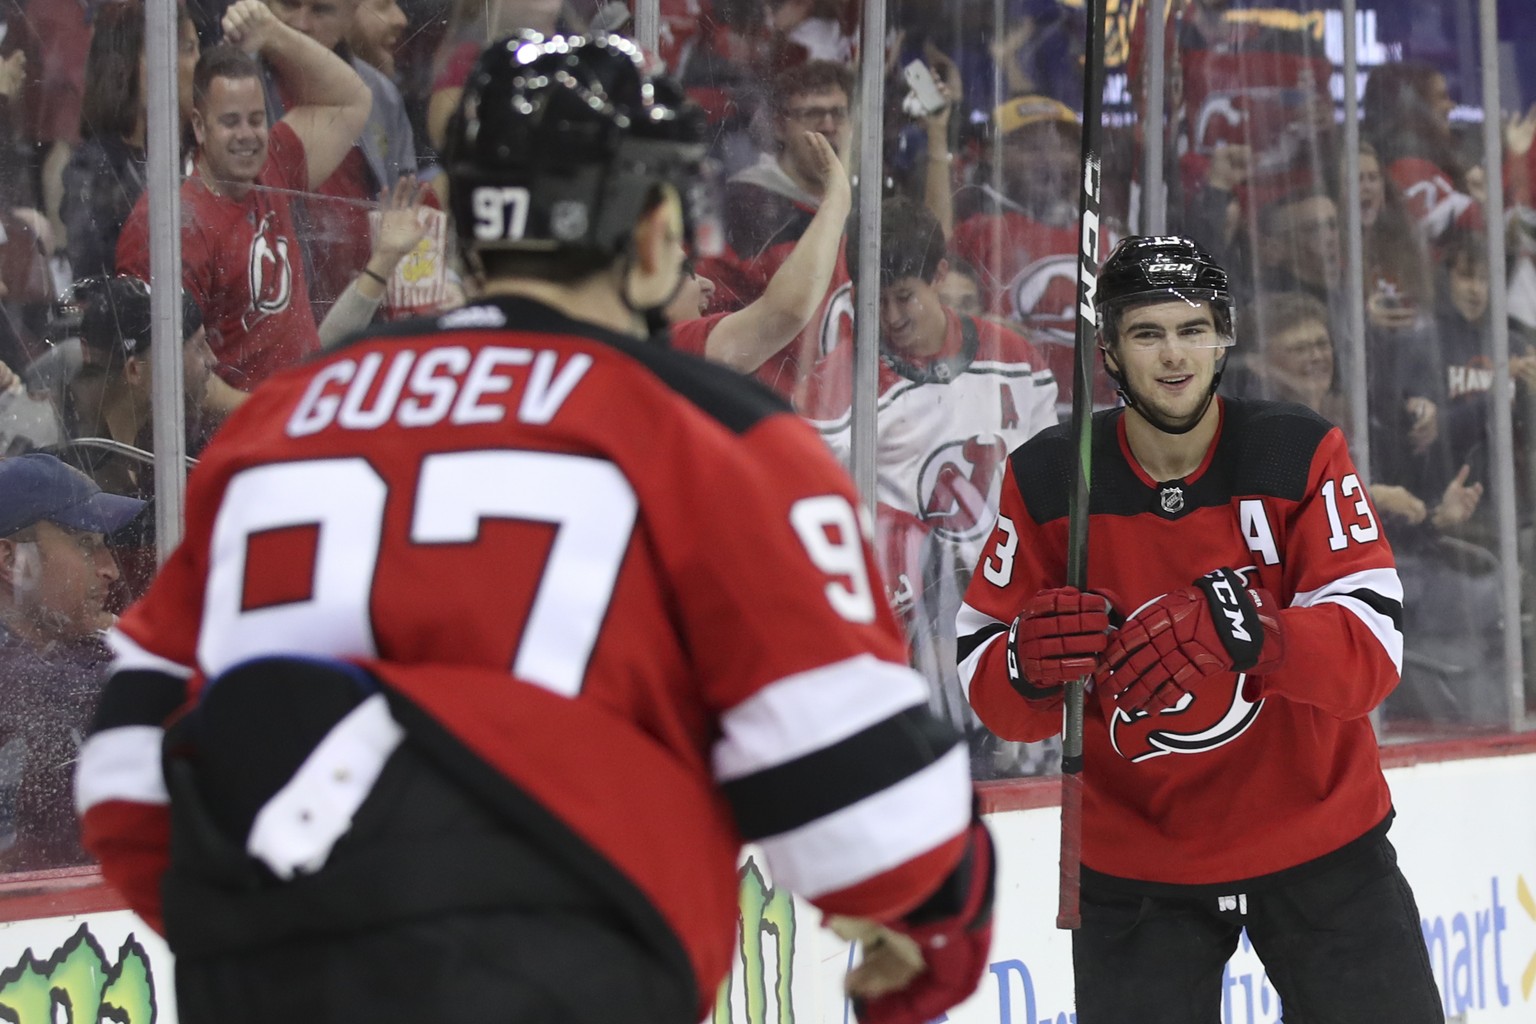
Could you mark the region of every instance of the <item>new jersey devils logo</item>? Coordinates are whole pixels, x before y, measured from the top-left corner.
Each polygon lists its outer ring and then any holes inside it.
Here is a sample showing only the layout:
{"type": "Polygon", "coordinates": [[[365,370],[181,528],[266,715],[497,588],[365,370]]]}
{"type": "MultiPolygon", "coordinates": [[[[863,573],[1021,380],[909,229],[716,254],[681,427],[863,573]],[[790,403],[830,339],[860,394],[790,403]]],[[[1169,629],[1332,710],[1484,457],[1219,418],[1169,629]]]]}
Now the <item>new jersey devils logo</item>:
{"type": "MultiPolygon", "coordinates": [[[[1132,713],[1117,708],[1109,722],[1111,744],[1117,753],[1134,763],[1170,754],[1196,754],[1215,749],[1235,740],[1253,724],[1263,707],[1264,700],[1250,701],[1243,696],[1245,673],[1225,673],[1207,677],[1173,707],[1154,713],[1144,711],[1132,713]]],[[[1235,570],[1246,584],[1257,570],[1253,565],[1235,570]]]]}
{"type": "Polygon", "coordinates": [[[990,529],[994,521],[1002,474],[1000,470],[1007,453],[1005,442],[994,435],[977,435],[962,441],[951,442],[936,449],[919,470],[917,498],[922,520],[941,536],[954,541],[976,540],[990,529]]]}
{"type": "Polygon", "coordinates": [[[824,304],[819,333],[819,353],[823,358],[844,341],[853,338],[855,310],[851,283],[844,283],[833,291],[824,304]]]}
{"type": "Polygon", "coordinates": [[[1078,305],[1078,274],[1075,254],[1060,254],[1042,258],[1025,266],[1009,284],[1008,291],[1015,317],[1049,335],[1052,339],[1071,345],[1074,339],[1078,305]]]}
{"type": "Polygon", "coordinates": [[[1190,694],[1172,708],[1156,713],[1141,712],[1131,713],[1117,708],[1110,722],[1110,739],[1115,750],[1129,761],[1138,762],[1170,754],[1198,754],[1232,742],[1253,724],[1265,701],[1250,702],[1242,696],[1244,674],[1229,674],[1204,679],[1198,686],[1198,695],[1190,694]]]}
{"type": "Polygon", "coordinates": [[[293,275],[289,257],[289,241],[279,233],[276,214],[269,211],[263,217],[251,242],[248,269],[251,304],[250,314],[247,319],[252,323],[266,316],[282,312],[287,308],[292,296],[293,275]]]}

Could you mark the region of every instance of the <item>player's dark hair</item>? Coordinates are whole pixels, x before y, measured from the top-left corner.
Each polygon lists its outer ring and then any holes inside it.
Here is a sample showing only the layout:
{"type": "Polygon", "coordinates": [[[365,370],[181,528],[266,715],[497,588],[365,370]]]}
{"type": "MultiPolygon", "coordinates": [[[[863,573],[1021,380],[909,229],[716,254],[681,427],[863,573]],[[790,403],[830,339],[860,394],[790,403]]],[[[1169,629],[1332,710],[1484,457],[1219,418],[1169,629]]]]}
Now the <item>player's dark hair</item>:
{"type": "Polygon", "coordinates": [[[218,44],[202,52],[194,72],[193,83],[193,104],[200,111],[205,109],[206,98],[214,78],[238,79],[249,78],[260,79],[260,67],[252,56],[230,44],[218,44]]]}
{"type": "Polygon", "coordinates": [[[781,71],[773,80],[770,91],[772,111],[776,116],[785,116],[797,97],[839,89],[851,100],[854,95],[855,78],[852,69],[841,63],[825,60],[812,60],[781,71]]]}
{"type": "MultiPolygon", "coordinates": [[[[937,275],[940,264],[946,257],[944,233],[934,214],[921,204],[907,197],[897,196],[884,201],[881,208],[880,269],[880,287],[884,288],[903,278],[916,277],[931,283],[937,275]]],[[[850,278],[856,285],[859,281],[858,222],[856,216],[850,223],[846,253],[846,262],[850,278]]]]}

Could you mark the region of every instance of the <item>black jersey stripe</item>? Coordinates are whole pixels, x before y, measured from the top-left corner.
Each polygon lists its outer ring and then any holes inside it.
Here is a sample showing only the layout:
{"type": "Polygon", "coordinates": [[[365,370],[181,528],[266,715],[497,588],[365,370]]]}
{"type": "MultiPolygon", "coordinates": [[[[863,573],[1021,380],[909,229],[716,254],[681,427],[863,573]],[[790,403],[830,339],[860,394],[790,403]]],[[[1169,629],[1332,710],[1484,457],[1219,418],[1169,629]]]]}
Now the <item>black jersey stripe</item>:
{"type": "Polygon", "coordinates": [[[924,705],[904,710],[834,744],[721,785],[745,839],[755,840],[791,831],[887,789],[934,763],[959,741],[951,728],[935,719],[924,705]]]}
{"type": "Polygon", "coordinates": [[[658,345],[630,341],[618,346],[649,369],[663,384],[736,434],[743,434],[763,420],[775,415],[792,413],[786,401],[755,378],[710,361],[658,345]]]}
{"type": "Polygon", "coordinates": [[[90,730],[94,734],[108,729],[136,726],[162,726],[168,717],[178,709],[186,699],[186,681],[168,674],[148,669],[129,669],[115,673],[104,688],[90,730]]]}
{"type": "Polygon", "coordinates": [[[1366,589],[1355,589],[1337,596],[1352,598],[1368,606],[1382,616],[1388,618],[1399,633],[1403,632],[1403,622],[1404,612],[1402,603],[1386,597],[1375,591],[1366,589]]]}
{"type": "Polygon", "coordinates": [[[1009,627],[1002,623],[995,623],[986,626],[968,635],[957,639],[956,656],[957,664],[965,661],[982,645],[992,637],[1000,633],[1006,632],[1009,627]]]}
{"type": "MultiPolygon", "coordinates": [[[[1298,502],[1303,499],[1316,450],[1334,425],[1304,407],[1286,403],[1225,399],[1223,429],[1209,467],[1195,482],[1180,485],[1183,495],[1177,518],[1203,508],[1228,506],[1235,497],[1271,497],[1298,502]]],[[[1017,486],[1033,520],[1042,524],[1067,517],[1076,448],[1069,424],[1059,424],[1036,435],[1012,453],[1010,460],[1017,486]]],[[[1095,413],[1092,424],[1092,478],[1089,514],[1110,516],[1169,515],[1161,505],[1161,487],[1146,485],[1120,451],[1117,427],[1123,408],[1095,413]]]]}

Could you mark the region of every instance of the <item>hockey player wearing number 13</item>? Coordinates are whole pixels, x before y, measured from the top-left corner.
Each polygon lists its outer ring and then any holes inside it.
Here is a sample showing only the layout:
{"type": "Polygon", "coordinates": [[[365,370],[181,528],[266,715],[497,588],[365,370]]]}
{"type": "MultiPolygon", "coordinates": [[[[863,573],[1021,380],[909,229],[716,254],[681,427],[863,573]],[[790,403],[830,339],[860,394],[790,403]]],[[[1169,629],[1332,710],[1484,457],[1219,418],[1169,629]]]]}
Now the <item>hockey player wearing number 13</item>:
{"type": "Polygon", "coordinates": [[[1127,407],[1094,416],[1087,577],[1091,593],[1065,587],[1068,490],[1076,441],[1064,427],[1044,431],[1011,454],[996,527],[979,560],[958,621],[960,676],[981,720],[1006,740],[1039,740],[1060,731],[1064,681],[1091,674],[1084,738],[1081,927],[1072,935],[1078,1024],[1217,1024],[1221,1018],[1223,969],[1245,929],[1281,1000],[1286,1024],[1423,1024],[1444,1020],[1414,901],[1386,835],[1393,812],[1368,714],[1398,683],[1402,653],[1401,588],[1389,546],[1338,429],[1299,405],[1218,399],[1215,390],[1235,331],[1226,274],[1198,244],[1176,237],[1133,237],[1116,246],[1097,279],[1098,344],[1127,407]]]}
{"type": "Polygon", "coordinates": [[[706,1015],[732,959],[742,842],[752,841],[775,884],[799,892],[867,945],[848,983],[864,1024],[923,1024],[970,995],[987,965],[992,893],[992,842],[975,813],[964,747],[926,711],[926,683],[905,665],[903,639],[882,597],[851,484],[812,430],[755,381],[643,340],[678,285],[701,186],[706,120],[672,82],[644,74],[639,49],[615,37],[521,37],[490,46],[470,76],[444,152],[455,228],[483,277],[479,300],[440,319],[392,326],[273,376],[223,428],[189,483],[186,539],[112,636],[117,659],[76,775],[85,839],[108,879],[172,946],[182,1023],[515,1021],[519,1024],[690,1024],[706,1015]]]}

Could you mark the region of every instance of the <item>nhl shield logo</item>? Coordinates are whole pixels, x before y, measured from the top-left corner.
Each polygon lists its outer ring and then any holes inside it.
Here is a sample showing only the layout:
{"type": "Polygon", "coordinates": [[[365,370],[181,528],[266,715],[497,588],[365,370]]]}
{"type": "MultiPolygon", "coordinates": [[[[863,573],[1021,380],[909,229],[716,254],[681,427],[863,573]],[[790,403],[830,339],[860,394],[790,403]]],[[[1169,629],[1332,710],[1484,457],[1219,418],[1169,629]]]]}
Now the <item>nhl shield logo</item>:
{"type": "Polygon", "coordinates": [[[570,200],[562,200],[552,204],[549,216],[550,231],[557,240],[569,242],[578,240],[586,234],[589,224],[588,208],[582,203],[570,200]]]}
{"type": "Polygon", "coordinates": [[[1160,506],[1163,513],[1170,515],[1175,515],[1183,510],[1185,503],[1183,488],[1176,486],[1164,486],[1160,492],[1160,506]]]}

